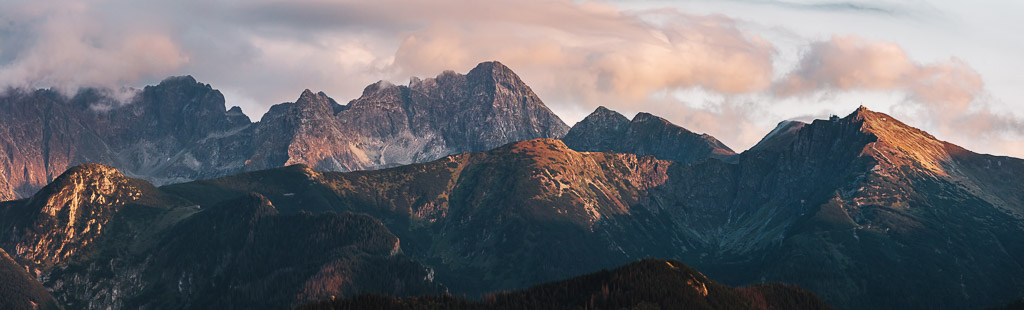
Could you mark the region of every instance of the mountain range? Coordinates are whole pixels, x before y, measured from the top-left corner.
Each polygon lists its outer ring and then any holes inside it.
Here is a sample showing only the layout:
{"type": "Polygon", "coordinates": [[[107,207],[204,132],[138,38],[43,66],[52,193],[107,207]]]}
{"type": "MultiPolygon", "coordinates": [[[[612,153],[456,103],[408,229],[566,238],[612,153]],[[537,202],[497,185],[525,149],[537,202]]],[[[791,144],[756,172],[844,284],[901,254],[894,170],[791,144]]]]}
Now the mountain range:
{"type": "Polygon", "coordinates": [[[118,168],[127,175],[145,179],[159,185],[209,178],[300,163],[325,171],[344,171],[374,169],[434,160],[450,154],[491,149],[509,142],[538,138],[560,138],[570,129],[508,68],[498,62],[485,62],[463,75],[448,71],[434,78],[411,80],[408,86],[396,86],[383,81],[367,86],[360,97],[343,106],[323,93],[303,92],[296,102],[276,104],[255,124],[237,106],[226,110],[223,95],[209,85],[200,83],[190,76],[168,78],[156,86],[148,86],[127,99],[120,99],[111,91],[86,89],[69,98],[56,91],[9,89],[0,101],[0,178],[0,199],[6,200],[30,196],[71,166],[86,163],[102,163],[118,168]]]}
{"type": "MultiPolygon", "coordinates": [[[[369,292],[395,297],[446,294],[475,298],[576,277],[652,257],[682,261],[725,285],[741,286],[767,282],[795,283],[839,309],[972,308],[1003,305],[1024,294],[1024,160],[973,153],[863,106],[847,116],[810,122],[783,121],[754,147],[738,154],[710,135],[694,133],[647,112],[628,118],[603,106],[569,130],[508,67],[489,61],[462,75],[451,72],[398,87],[382,81],[368,86],[361,97],[342,106],[322,93],[304,92],[296,102],[276,105],[255,124],[236,108],[226,110],[220,93],[190,77],[171,78],[141,91],[125,104],[98,90],[86,90],[69,99],[45,90],[31,92],[11,90],[0,100],[2,169],[7,198],[23,198],[0,203],[0,246],[67,308],[217,308],[291,307],[326,299],[396,303],[405,299],[344,299],[369,292]]],[[[542,299],[529,290],[497,296],[520,296],[522,301],[542,299]]]]}

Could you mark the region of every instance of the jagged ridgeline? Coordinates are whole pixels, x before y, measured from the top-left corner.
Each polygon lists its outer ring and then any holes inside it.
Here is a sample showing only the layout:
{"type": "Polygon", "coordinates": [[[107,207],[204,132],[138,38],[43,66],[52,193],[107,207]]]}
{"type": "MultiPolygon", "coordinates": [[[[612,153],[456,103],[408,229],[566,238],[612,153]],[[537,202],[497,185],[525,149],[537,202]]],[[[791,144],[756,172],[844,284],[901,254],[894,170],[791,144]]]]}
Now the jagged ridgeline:
{"type": "Polygon", "coordinates": [[[845,117],[800,125],[785,121],[755,149],[721,160],[712,157],[685,163],[626,153],[574,151],[557,139],[520,141],[487,152],[460,154],[432,162],[382,170],[346,173],[315,172],[304,167],[291,167],[169,186],[163,189],[204,205],[249,191],[263,192],[283,212],[339,210],[361,212],[378,218],[403,241],[405,253],[436,270],[436,278],[454,293],[477,296],[496,290],[519,288],[617,266],[643,257],[664,257],[684,261],[712,277],[733,285],[773,281],[798,284],[840,308],[970,308],[999,305],[1019,296],[1024,286],[1024,236],[1021,225],[1024,162],[1019,159],[977,154],[942,141],[880,113],[860,109],[845,117]]]}
{"type": "Polygon", "coordinates": [[[433,297],[412,297],[400,298],[376,295],[367,295],[306,305],[298,308],[303,310],[340,309],[670,309],[833,309],[811,293],[794,286],[781,284],[765,284],[736,288],[723,285],[709,279],[695,270],[677,261],[646,259],[611,270],[605,270],[565,280],[538,285],[521,291],[490,294],[478,301],[449,295],[433,297]]]}
{"type": "Polygon", "coordinates": [[[687,163],[707,158],[716,158],[726,160],[736,154],[735,152],[712,136],[705,134],[697,134],[671,123],[664,119],[648,113],[639,113],[631,120],[620,114],[602,106],[572,127],[563,140],[568,147],[578,151],[608,151],[641,155],[651,155],[657,158],[687,163]]]}
{"type": "MultiPolygon", "coordinates": [[[[374,293],[396,297],[423,295],[522,296],[531,304],[549,295],[528,288],[654,257],[678,260],[729,286],[769,282],[795,283],[839,309],[974,308],[1005,305],[1024,293],[1024,160],[973,153],[864,107],[845,117],[808,123],[783,122],[752,149],[737,154],[711,136],[694,133],[648,113],[631,119],[603,107],[569,130],[506,66],[484,62],[465,75],[448,72],[401,87],[382,82],[368,86],[361,97],[342,106],[322,93],[304,92],[296,102],[276,105],[256,124],[235,109],[226,110],[220,93],[190,77],[174,78],[145,89],[125,104],[95,89],[67,99],[51,91],[10,92],[2,99],[0,192],[25,199],[0,203],[0,247],[51,292],[57,303],[72,309],[293,307],[316,301],[374,293]],[[528,290],[495,295],[493,291],[528,290]]],[[[391,305],[416,299],[369,298],[391,305]]],[[[500,304],[450,299],[472,307],[500,304]]],[[[760,304],[738,289],[742,302],[760,304]]],[[[601,273],[584,277],[602,283],[601,273]]]]}
{"type": "Polygon", "coordinates": [[[0,201],[29,196],[71,166],[86,163],[100,163],[113,166],[128,175],[163,185],[301,163],[325,171],[345,171],[381,168],[433,160],[455,153],[487,150],[510,142],[538,138],[561,138],[569,129],[514,72],[498,62],[484,62],[465,75],[447,71],[433,78],[412,80],[409,85],[397,86],[382,81],[368,86],[360,97],[342,106],[322,92],[304,91],[296,102],[275,105],[255,124],[237,106],[227,110],[221,92],[188,76],[169,78],[155,86],[147,86],[129,99],[121,99],[108,91],[87,89],[69,98],[50,90],[8,90],[0,98],[0,201]]]}

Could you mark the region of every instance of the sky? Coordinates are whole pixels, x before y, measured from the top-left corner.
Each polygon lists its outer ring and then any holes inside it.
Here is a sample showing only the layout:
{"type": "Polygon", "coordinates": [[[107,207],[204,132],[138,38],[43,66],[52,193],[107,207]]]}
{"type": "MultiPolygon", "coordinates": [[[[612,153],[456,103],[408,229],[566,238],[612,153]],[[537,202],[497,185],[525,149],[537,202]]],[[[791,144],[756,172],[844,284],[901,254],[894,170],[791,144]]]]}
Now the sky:
{"type": "Polygon", "coordinates": [[[570,126],[601,105],[630,116],[638,112],[650,112],[695,132],[712,134],[737,151],[748,149],[782,120],[810,120],[848,114],[861,105],[888,114],[943,139],[979,152],[1024,157],[1024,87],[1017,86],[1024,59],[1024,24],[1017,15],[1024,10],[1024,1],[971,1],[693,0],[685,1],[437,0],[433,1],[223,0],[140,1],[136,0],[0,0],[0,87],[56,88],[70,95],[83,86],[120,90],[154,84],[166,77],[187,74],[222,91],[229,106],[239,106],[255,121],[273,104],[294,101],[304,89],[323,91],[341,103],[357,98],[364,87],[381,79],[405,85],[411,77],[433,77],[448,69],[465,73],[481,61],[498,60],[511,68],[570,126]]]}

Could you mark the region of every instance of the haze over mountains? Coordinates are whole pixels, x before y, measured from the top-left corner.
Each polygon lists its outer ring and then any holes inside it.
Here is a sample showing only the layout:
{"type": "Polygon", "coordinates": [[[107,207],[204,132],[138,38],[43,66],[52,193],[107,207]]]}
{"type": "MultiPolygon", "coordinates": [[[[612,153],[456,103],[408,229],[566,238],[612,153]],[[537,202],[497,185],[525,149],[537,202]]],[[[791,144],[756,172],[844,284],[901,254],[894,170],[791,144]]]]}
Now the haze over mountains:
{"type": "Polygon", "coordinates": [[[94,89],[68,99],[50,91],[12,92],[2,99],[2,163],[8,197],[28,198],[0,204],[0,245],[69,308],[192,308],[207,305],[243,308],[259,305],[296,306],[313,301],[371,293],[401,296],[446,292],[474,296],[561,280],[651,257],[680,260],[723,284],[734,285],[774,282],[797,284],[839,309],[974,308],[1004,304],[1024,294],[1024,160],[972,153],[864,106],[846,116],[809,123],[783,122],[754,147],[738,155],[713,137],[694,133],[646,112],[629,119],[602,107],[569,130],[508,67],[489,61],[462,75],[450,72],[401,87],[379,82],[368,86],[361,97],[342,106],[322,93],[304,92],[296,102],[279,104],[254,124],[236,109],[226,110],[219,92],[189,77],[173,78],[143,90],[132,103],[121,105],[94,89]]]}

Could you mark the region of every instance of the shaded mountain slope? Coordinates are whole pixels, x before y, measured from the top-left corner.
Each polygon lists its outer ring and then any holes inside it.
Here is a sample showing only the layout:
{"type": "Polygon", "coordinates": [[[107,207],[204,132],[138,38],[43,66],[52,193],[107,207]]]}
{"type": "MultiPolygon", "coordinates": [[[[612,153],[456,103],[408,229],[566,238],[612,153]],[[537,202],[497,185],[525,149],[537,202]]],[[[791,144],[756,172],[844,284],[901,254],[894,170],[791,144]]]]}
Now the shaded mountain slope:
{"type": "Polygon", "coordinates": [[[666,120],[648,113],[639,113],[631,120],[602,106],[575,125],[562,140],[570,148],[577,151],[598,152],[608,151],[641,155],[652,155],[656,158],[686,163],[706,158],[716,158],[723,159],[736,154],[732,150],[710,135],[704,134],[697,134],[671,123],[666,120]]]}
{"type": "MultiPolygon", "coordinates": [[[[560,140],[540,139],[511,143],[489,151],[454,155],[430,162],[371,171],[321,172],[302,164],[156,188],[101,164],[72,168],[30,199],[1,203],[0,246],[33,271],[61,302],[77,308],[189,307],[200,303],[251,305],[265,303],[284,306],[364,292],[412,295],[442,291],[439,282],[456,294],[479,296],[498,290],[519,289],[617,266],[646,257],[664,257],[684,261],[725,284],[740,285],[770,281],[798,284],[840,309],[975,308],[1007,304],[1024,290],[1024,231],[1020,215],[1022,160],[972,153],[884,115],[861,108],[845,117],[782,127],[755,148],[724,161],[712,158],[685,163],[623,153],[573,151],[560,140]]],[[[747,292],[747,298],[772,299],[761,293],[747,292]]]]}
{"type": "Polygon", "coordinates": [[[4,251],[0,249],[0,291],[0,308],[15,310],[27,310],[36,309],[49,310],[60,309],[56,301],[44,287],[34,278],[29,274],[4,251]]]}
{"type": "Polygon", "coordinates": [[[760,156],[791,156],[815,136],[819,128],[854,126],[867,143],[848,143],[849,139],[838,139],[832,148],[853,144],[858,155],[853,161],[868,164],[857,173],[849,174],[847,184],[836,189],[828,201],[809,210],[810,218],[793,229],[775,257],[769,260],[764,276],[769,279],[797,283],[831,302],[859,307],[912,308],[968,308],[995,305],[1018,294],[1024,285],[1021,280],[1024,248],[1020,247],[1022,224],[1014,209],[1001,206],[1002,201],[1019,199],[1021,193],[1007,190],[1020,185],[1021,177],[1008,177],[1003,184],[978,185],[985,180],[972,176],[979,173],[976,162],[1005,161],[1007,170],[1019,166],[1022,160],[975,154],[939,140],[924,132],[906,125],[886,115],[862,108],[845,118],[833,121],[816,121],[802,129],[792,143],[775,148],[766,148],[760,156]],[[893,303],[868,302],[855,296],[873,296],[893,303]]]}
{"type": "Polygon", "coordinates": [[[143,180],[127,178],[109,166],[92,164],[73,167],[30,199],[3,203],[3,224],[0,246],[13,253],[20,264],[29,266],[61,303],[73,309],[138,308],[188,308],[214,306],[218,308],[286,307],[334,296],[346,296],[365,293],[384,293],[398,296],[443,292],[444,288],[430,280],[430,270],[402,255],[399,240],[377,220],[365,215],[329,213],[314,215],[308,213],[280,215],[270,202],[258,194],[248,194],[214,205],[200,207],[184,199],[162,192],[143,180]]]}
{"type": "Polygon", "coordinates": [[[152,253],[143,273],[153,283],[134,296],[125,304],[127,308],[168,306],[190,308],[249,309],[276,306],[296,306],[302,303],[331,296],[351,296],[356,294],[375,293],[399,296],[441,292],[442,288],[426,280],[429,270],[398,254],[402,252],[398,240],[377,220],[365,215],[329,213],[317,216],[302,214],[281,216],[270,202],[258,194],[251,194],[209,208],[171,228],[160,241],[161,246],[152,253]],[[167,290],[166,283],[177,283],[176,290],[167,290]]]}
{"type": "Polygon", "coordinates": [[[346,299],[316,303],[304,306],[298,309],[532,309],[776,309],[832,309],[812,294],[796,287],[776,284],[767,284],[748,287],[734,288],[714,282],[695,270],[677,261],[647,259],[609,270],[605,270],[560,281],[538,285],[521,291],[491,294],[479,301],[469,300],[449,296],[400,298],[366,295],[346,299]]]}
{"type": "Polygon", "coordinates": [[[456,293],[481,294],[488,291],[520,288],[618,265],[644,257],[667,257],[681,260],[730,285],[772,281],[796,283],[842,309],[994,306],[1016,297],[1024,286],[1024,236],[1018,209],[1020,173],[993,171],[1019,168],[1022,160],[975,154],[939,140],[886,115],[861,108],[842,119],[816,121],[765,139],[770,142],[725,161],[710,159],[687,164],[628,154],[575,152],[556,139],[516,142],[488,152],[461,154],[428,163],[382,170],[345,173],[321,173],[299,166],[163,187],[203,206],[250,191],[262,192],[283,213],[332,210],[364,212],[378,218],[403,240],[406,254],[436,269],[438,279],[456,293]],[[996,183],[987,173],[1006,176],[1007,183],[996,183]]]}

